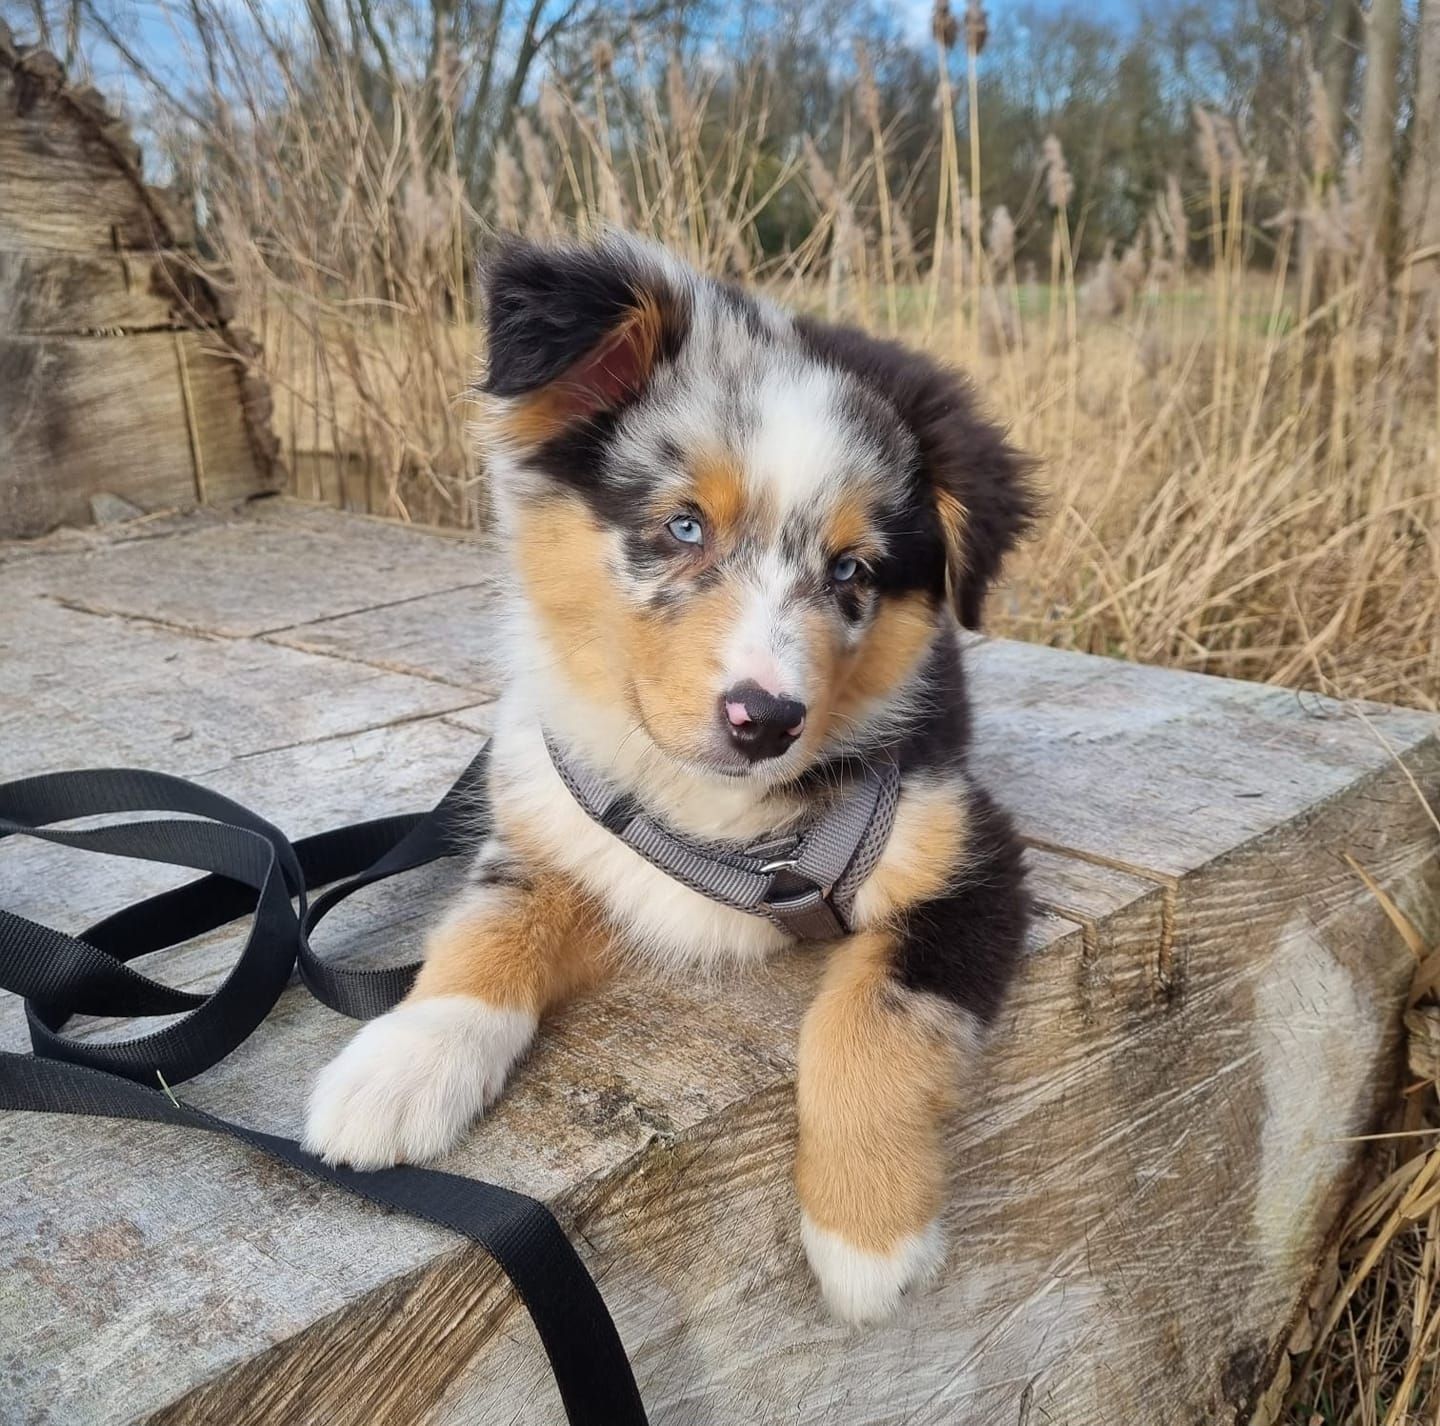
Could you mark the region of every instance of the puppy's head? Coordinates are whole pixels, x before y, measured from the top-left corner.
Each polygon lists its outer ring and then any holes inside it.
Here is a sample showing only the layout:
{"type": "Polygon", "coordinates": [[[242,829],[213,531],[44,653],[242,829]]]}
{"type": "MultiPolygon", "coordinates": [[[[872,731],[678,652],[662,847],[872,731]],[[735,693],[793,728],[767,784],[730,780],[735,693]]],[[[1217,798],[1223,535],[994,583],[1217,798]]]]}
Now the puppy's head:
{"type": "Polygon", "coordinates": [[[696,771],[787,782],[824,755],[867,751],[893,736],[923,698],[918,675],[927,650],[956,617],[975,624],[987,584],[1030,514],[1021,460],[976,412],[963,383],[923,358],[856,333],[806,322],[689,270],[659,249],[616,237],[590,247],[508,246],[489,269],[488,445],[497,498],[546,655],[601,716],[623,719],[664,753],[696,771]]]}

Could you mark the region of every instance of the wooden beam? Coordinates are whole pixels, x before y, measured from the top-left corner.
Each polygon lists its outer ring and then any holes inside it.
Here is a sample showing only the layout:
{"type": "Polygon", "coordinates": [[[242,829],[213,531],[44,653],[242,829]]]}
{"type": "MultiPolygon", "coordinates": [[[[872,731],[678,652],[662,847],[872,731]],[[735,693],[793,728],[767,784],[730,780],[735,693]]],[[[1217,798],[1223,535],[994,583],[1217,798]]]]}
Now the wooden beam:
{"type": "MultiPolygon", "coordinates": [[[[1042,910],[981,1089],[952,1126],[951,1256],[943,1279],[887,1326],[851,1334],[828,1320],[802,1264],[792,1187],[794,1035],[821,961],[807,952],[718,985],[630,978],[557,1016],[499,1104],[445,1165],[542,1195],[555,1204],[608,1296],[654,1421],[1247,1422],[1346,1198],[1362,1135],[1396,1088],[1400,1019],[1413,961],[1346,857],[1362,865],[1430,938],[1440,932],[1436,835],[1406,774],[1440,800],[1440,722],[1402,709],[1353,710],[1312,696],[994,641],[967,650],[978,703],[978,774],[1019,817],[1042,910]]],[[[553,1423],[559,1408],[535,1334],[489,1262],[443,1233],[334,1194],[219,1139],[156,1126],[1,1114],[0,1398],[43,1423],[553,1423]]],[[[162,533],[49,540],[0,565],[0,602],[16,631],[4,651],[8,755],[25,765],[121,759],[193,772],[295,832],[428,802],[465,763],[488,716],[424,632],[466,619],[454,573],[473,571],[477,547],[270,501],[263,518],[176,521],[162,533]],[[195,736],[174,742],[161,714],[183,709],[195,736]],[[363,574],[380,564],[402,580],[401,596],[363,574]],[[264,608],[247,624],[240,612],[258,589],[264,608]]],[[[182,1089],[187,1101],[280,1133],[298,1130],[311,1075],[354,1030],[294,987],[246,1049],[182,1089]]],[[[0,864],[8,904],[74,927],[134,878],[4,844],[0,864]]],[[[415,884],[374,890],[326,934],[325,952],[394,960],[409,955],[457,866],[415,884]]],[[[184,986],[214,983],[234,952],[222,934],[165,958],[156,972],[184,986]]],[[[14,1006],[0,1007],[0,1044],[20,1043],[14,1006]]]]}
{"type": "Polygon", "coordinates": [[[64,522],[89,523],[91,496],[112,493],[145,511],[238,498],[274,488],[282,474],[269,424],[270,404],[248,337],[229,326],[230,302],[217,277],[198,264],[188,223],[167,194],[144,183],[138,146],[95,90],[69,85],[54,55],[20,46],[0,23],[0,473],[0,537],[33,536],[64,522]]]}

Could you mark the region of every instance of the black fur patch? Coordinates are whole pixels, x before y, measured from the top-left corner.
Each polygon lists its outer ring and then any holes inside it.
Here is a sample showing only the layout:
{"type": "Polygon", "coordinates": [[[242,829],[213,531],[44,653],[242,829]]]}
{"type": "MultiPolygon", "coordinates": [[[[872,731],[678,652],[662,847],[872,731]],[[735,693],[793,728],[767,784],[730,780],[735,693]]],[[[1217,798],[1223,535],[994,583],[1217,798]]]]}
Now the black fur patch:
{"type": "Polygon", "coordinates": [[[873,564],[874,583],[882,594],[904,594],[922,590],[943,599],[946,576],[946,551],[938,515],[931,497],[918,480],[907,487],[903,501],[880,514],[875,524],[887,540],[887,555],[873,564]]]}
{"type": "Polygon", "coordinates": [[[919,441],[922,470],[931,482],[956,498],[967,512],[962,576],[956,591],[956,611],[963,625],[978,629],[987,588],[999,571],[1003,559],[1036,516],[1036,501],[1028,479],[1030,464],[1006,439],[1002,430],[979,414],[969,384],[963,377],[894,342],[874,338],[858,330],[801,317],[794,323],[806,344],[817,357],[857,376],[892,402],[919,441]]]}
{"type": "Polygon", "coordinates": [[[996,1018],[1020,963],[1029,909],[1021,847],[1009,819],[980,788],[971,787],[969,800],[970,828],[966,862],[955,885],[944,895],[910,910],[894,965],[895,978],[909,990],[936,995],[966,1010],[988,1025],[996,1018]]]}
{"type": "Polygon", "coordinates": [[[618,527],[628,527],[634,524],[637,510],[654,486],[643,474],[628,482],[606,475],[607,456],[618,421],[618,414],[613,411],[602,411],[569,427],[540,446],[529,458],[528,466],[552,479],[558,486],[578,494],[602,523],[618,527]]]}
{"type": "Polygon", "coordinates": [[[952,638],[940,638],[933,646],[920,673],[920,684],[925,702],[925,711],[900,738],[892,742],[890,750],[902,774],[953,771],[963,766],[970,735],[970,710],[960,650],[952,638]]]}

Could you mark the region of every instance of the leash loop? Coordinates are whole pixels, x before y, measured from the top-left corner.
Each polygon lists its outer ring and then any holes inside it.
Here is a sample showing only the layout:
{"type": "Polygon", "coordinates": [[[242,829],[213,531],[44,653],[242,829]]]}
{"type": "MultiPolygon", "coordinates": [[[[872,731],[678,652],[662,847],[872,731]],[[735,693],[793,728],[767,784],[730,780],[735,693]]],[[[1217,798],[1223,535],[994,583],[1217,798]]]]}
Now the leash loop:
{"type": "Polygon", "coordinates": [[[359,822],[291,843],[279,829],[231,799],[169,774],[123,769],[60,772],[0,785],[0,838],[24,836],[91,852],[184,866],[206,874],[178,888],[134,903],[74,937],[0,908],[0,988],[23,997],[34,1055],[0,1052],[0,1109],[135,1119],[224,1133],[303,1172],[383,1206],[450,1228],[483,1246],[507,1274],[538,1328],[570,1426],[645,1426],[645,1412],[620,1337],[590,1274],[549,1209],[534,1198],[478,1180],[407,1166],[369,1172],[330,1167],[288,1139],[208,1115],[151,1086],[181,1083],[224,1059],[265,1020],[297,968],[310,993],[339,1013],[365,1019],[389,1009],[408,991],[418,964],[363,970],[331,965],[312,951],[309,935],[339,902],[365,886],[466,850],[485,829],[486,746],[432,811],[359,822]],[[141,956],[177,946],[249,914],[252,920],[243,946],[220,986],[204,994],[169,987],[127,964],[141,956]],[[135,1017],[180,1016],[158,1029],[120,1040],[85,1040],[61,1033],[76,1014],[135,1017]],[[168,816],[71,831],[54,825],[85,816],[164,812],[168,816]],[[311,889],[329,884],[329,889],[310,902],[311,889]]]}

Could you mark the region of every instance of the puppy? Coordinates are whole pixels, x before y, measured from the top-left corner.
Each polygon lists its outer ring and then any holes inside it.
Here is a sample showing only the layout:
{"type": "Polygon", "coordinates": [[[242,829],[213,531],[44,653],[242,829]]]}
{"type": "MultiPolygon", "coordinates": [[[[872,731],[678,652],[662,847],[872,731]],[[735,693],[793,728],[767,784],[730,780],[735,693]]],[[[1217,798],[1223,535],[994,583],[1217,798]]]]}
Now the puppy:
{"type": "MultiPolygon", "coordinates": [[[[976,625],[988,585],[1033,512],[1025,462],[978,412],[963,380],[900,346],[785,312],[634,240],[610,237],[590,247],[507,246],[488,273],[487,467],[511,568],[506,681],[497,710],[489,778],[494,823],[459,898],[431,935],[415,987],[397,1009],[368,1024],[318,1079],[309,1107],[306,1145],[329,1161],[370,1168],[442,1155],[499,1093],[545,1013],[637,957],[671,968],[755,962],[807,935],[834,941],[799,1039],[797,1184],[804,1246],[831,1310],[848,1321],[882,1318],[942,1263],[943,1124],[1017,968],[1027,916],[1020,851],[1007,819],[967,774],[968,718],[956,624],[976,625]],[[832,886],[809,887],[819,918],[803,923],[715,898],[705,879],[656,863],[623,828],[640,817],[659,843],[722,859],[785,841],[869,788],[884,830],[832,886]]],[[[763,879],[795,869],[784,856],[757,866],[763,879]]]]}

